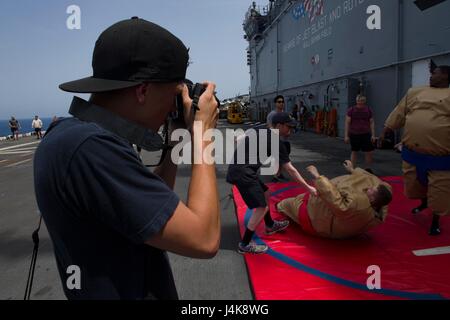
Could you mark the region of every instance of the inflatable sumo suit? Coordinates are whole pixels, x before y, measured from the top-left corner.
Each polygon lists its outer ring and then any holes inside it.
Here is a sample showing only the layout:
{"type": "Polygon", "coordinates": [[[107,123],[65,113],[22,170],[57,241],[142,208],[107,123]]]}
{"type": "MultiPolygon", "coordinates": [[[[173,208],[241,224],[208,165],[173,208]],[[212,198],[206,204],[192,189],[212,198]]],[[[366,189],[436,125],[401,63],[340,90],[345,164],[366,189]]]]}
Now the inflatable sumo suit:
{"type": "Polygon", "coordinates": [[[388,206],[383,207],[379,212],[372,208],[368,197],[366,193],[367,189],[383,184],[392,190],[390,186],[375,176],[357,167],[352,174],[338,177],[331,180],[321,175],[316,181],[316,188],[318,192],[318,196],[314,196],[308,193],[302,193],[295,197],[283,200],[277,204],[278,211],[285,214],[301,226],[302,230],[309,234],[327,238],[340,239],[349,238],[363,233],[377,226],[385,221],[388,211],[388,206]]]}
{"type": "Polygon", "coordinates": [[[402,152],[405,195],[411,199],[423,199],[427,198],[429,207],[438,215],[446,215],[450,213],[450,88],[434,88],[428,87],[411,88],[386,120],[385,126],[393,130],[404,128],[402,140],[403,147],[402,152]]]}

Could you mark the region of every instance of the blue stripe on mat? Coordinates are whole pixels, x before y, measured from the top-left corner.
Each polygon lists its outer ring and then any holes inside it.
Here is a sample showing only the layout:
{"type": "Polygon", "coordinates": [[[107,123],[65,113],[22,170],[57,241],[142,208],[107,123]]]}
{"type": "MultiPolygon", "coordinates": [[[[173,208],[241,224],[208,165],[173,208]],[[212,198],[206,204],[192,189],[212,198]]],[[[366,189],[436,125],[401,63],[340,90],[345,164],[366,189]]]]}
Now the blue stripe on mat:
{"type": "MultiPolygon", "coordinates": [[[[340,278],[305,265],[285,255],[274,250],[269,247],[267,254],[282,262],[283,262],[301,271],[334,283],[347,287],[372,293],[415,300],[446,300],[441,294],[423,294],[411,292],[387,289],[382,289],[370,290],[366,285],[340,278]]],[[[275,196],[292,189],[299,188],[299,186],[291,186],[278,190],[270,195],[275,196]]],[[[247,209],[244,220],[246,225],[247,225],[253,210],[247,209]]],[[[255,234],[254,239],[259,244],[267,244],[255,234]]]]}

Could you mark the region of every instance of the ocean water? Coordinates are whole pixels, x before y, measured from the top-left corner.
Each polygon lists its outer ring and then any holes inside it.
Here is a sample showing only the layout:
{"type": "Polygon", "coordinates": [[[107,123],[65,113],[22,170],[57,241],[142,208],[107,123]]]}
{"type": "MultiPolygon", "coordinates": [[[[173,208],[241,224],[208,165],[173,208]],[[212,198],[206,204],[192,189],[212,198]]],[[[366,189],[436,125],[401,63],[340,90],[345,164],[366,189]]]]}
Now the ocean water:
{"type": "MultiPolygon", "coordinates": [[[[22,134],[30,132],[34,132],[34,129],[31,127],[32,121],[34,117],[33,118],[25,119],[16,119],[19,121],[21,128],[19,131],[20,134],[22,134]]],[[[11,132],[8,124],[10,119],[0,119],[0,137],[11,135],[11,132]]],[[[52,118],[39,118],[42,120],[43,124],[43,130],[45,131],[48,127],[51,122],[52,118]]]]}

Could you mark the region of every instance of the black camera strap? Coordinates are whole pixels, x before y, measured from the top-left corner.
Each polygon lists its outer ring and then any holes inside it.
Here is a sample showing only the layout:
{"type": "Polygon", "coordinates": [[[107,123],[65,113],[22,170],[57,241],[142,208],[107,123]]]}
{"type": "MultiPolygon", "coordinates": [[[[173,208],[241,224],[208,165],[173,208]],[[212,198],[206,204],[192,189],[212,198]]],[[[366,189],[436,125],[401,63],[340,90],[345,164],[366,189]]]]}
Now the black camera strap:
{"type": "Polygon", "coordinates": [[[195,115],[195,112],[200,110],[199,105],[198,107],[199,99],[204,90],[202,86],[197,84],[193,86],[192,92],[193,96],[192,97],[192,109],[195,115]]]}
{"type": "Polygon", "coordinates": [[[157,167],[161,165],[170,150],[172,150],[172,146],[169,145],[169,120],[165,120],[164,126],[163,129],[162,134],[164,138],[164,143],[163,145],[161,157],[157,164],[151,165],[144,165],[147,167],[157,167]]]}
{"type": "Polygon", "coordinates": [[[37,258],[38,251],[39,247],[39,233],[42,221],[42,215],[40,215],[40,217],[38,227],[32,234],[32,237],[34,245],[28,276],[26,287],[25,291],[24,300],[30,300],[31,290],[32,292],[32,286],[34,278],[35,269],[37,258]]]}

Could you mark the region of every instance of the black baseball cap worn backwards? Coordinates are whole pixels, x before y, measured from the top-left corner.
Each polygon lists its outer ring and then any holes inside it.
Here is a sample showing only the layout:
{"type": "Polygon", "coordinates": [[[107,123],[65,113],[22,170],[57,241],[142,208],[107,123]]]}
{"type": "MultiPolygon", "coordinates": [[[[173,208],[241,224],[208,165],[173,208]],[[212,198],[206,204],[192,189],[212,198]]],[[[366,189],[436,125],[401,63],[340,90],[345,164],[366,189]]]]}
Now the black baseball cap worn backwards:
{"type": "Polygon", "coordinates": [[[292,118],[291,118],[289,114],[285,112],[279,112],[274,115],[272,119],[272,125],[281,124],[285,124],[292,127],[296,127],[298,123],[292,118]]]}
{"type": "Polygon", "coordinates": [[[93,76],[62,84],[58,87],[66,92],[87,93],[105,92],[132,87],[145,82],[174,82],[184,80],[189,59],[188,50],[181,40],[165,29],[153,23],[136,17],[118,22],[107,29],[101,34],[96,42],[92,60],[93,76]]]}

